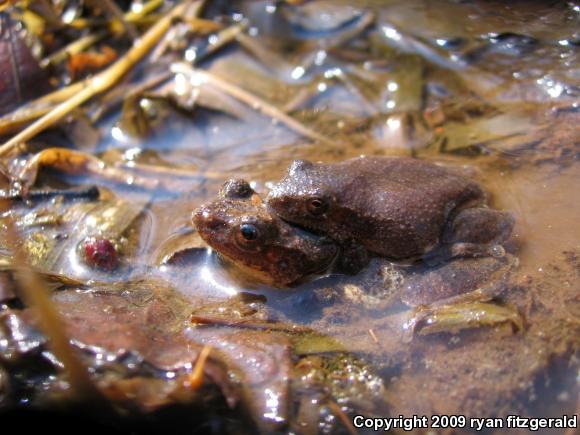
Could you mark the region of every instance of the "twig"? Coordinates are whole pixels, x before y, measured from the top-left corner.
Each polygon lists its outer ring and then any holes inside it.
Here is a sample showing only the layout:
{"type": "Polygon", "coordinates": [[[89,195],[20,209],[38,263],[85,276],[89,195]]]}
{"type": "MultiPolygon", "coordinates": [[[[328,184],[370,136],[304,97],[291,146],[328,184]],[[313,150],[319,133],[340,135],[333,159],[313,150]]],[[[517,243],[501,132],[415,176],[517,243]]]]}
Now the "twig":
{"type": "Polygon", "coordinates": [[[172,68],[173,72],[180,72],[189,75],[195,83],[200,85],[206,83],[211,85],[231,96],[239,100],[263,114],[271,117],[279,121],[296,132],[312,140],[318,141],[327,145],[333,145],[335,144],[331,139],[312,130],[274,106],[249,92],[222,79],[212,74],[192,67],[184,63],[173,65],[172,68]]]}
{"type": "Polygon", "coordinates": [[[379,341],[373,329],[368,329],[369,334],[375,343],[378,344],[379,342],[379,341]]]}
{"type": "Polygon", "coordinates": [[[21,108],[0,118],[0,135],[6,135],[23,127],[23,126],[32,122],[49,112],[51,107],[33,107],[29,108],[21,108]]]}
{"type": "Polygon", "coordinates": [[[203,377],[205,365],[212,349],[211,345],[204,345],[191,372],[187,377],[186,383],[188,387],[194,390],[199,388],[203,382],[203,377]]]}
{"type": "Polygon", "coordinates": [[[137,40],[125,56],[104,71],[84,82],[84,86],[81,91],[66,101],[58,105],[48,113],[29,126],[0,147],[0,157],[5,155],[20,144],[32,138],[61,119],[88,100],[110,88],[150,51],[153,46],[171,26],[174,19],[182,13],[187,4],[186,2],[176,6],[145,33],[141,39],[137,40]]]}
{"type": "Polygon", "coordinates": [[[212,316],[200,316],[193,314],[190,318],[191,323],[199,325],[213,325],[239,328],[244,329],[261,330],[278,331],[290,333],[305,333],[312,332],[312,329],[304,326],[290,324],[262,322],[253,320],[233,320],[212,316]]]}
{"type": "Polygon", "coordinates": [[[137,22],[145,16],[152,12],[161,6],[165,2],[162,0],[151,0],[144,4],[139,11],[130,11],[124,15],[125,20],[131,23],[137,22]]]}
{"type": "Polygon", "coordinates": [[[116,3],[111,0],[99,0],[101,1],[91,0],[97,7],[101,4],[117,19],[120,21],[125,31],[130,37],[133,41],[139,38],[139,34],[133,24],[126,20],[125,16],[122,11],[116,3]]]}
{"type": "Polygon", "coordinates": [[[358,433],[347,414],[343,411],[337,403],[332,400],[328,400],[326,404],[333,414],[335,414],[343,424],[347,430],[351,435],[357,435],[358,433]]]}
{"type": "Polygon", "coordinates": [[[19,125],[34,121],[54,109],[55,105],[61,103],[81,91],[86,85],[86,81],[80,81],[42,96],[12,112],[5,115],[0,118],[0,134],[4,134],[19,125]]]}
{"type": "Polygon", "coordinates": [[[104,38],[109,33],[106,31],[102,31],[96,33],[87,35],[78,39],[43,59],[40,63],[41,67],[45,67],[59,63],[63,61],[70,55],[76,54],[85,50],[104,38]]]}
{"type": "MultiPolygon", "coordinates": [[[[78,39],[54,53],[40,62],[41,66],[45,67],[50,64],[56,64],[66,59],[68,55],[76,54],[88,48],[105,37],[110,32],[106,31],[101,31],[96,33],[87,35],[78,39]]],[[[136,22],[141,19],[146,15],[159,7],[162,2],[158,0],[152,0],[144,5],[139,12],[128,12],[120,17],[121,23],[125,23],[134,30],[131,31],[136,33],[132,36],[135,40],[139,36],[133,25],[136,22]]],[[[114,3],[109,0],[106,2],[111,3],[116,6],[114,3]]],[[[128,27],[124,27],[126,31],[128,27]]]]}
{"type": "MultiPolygon", "coordinates": [[[[176,38],[178,33],[177,30],[180,24],[178,24],[165,34],[163,38],[159,42],[155,50],[151,53],[151,62],[157,62],[162,55],[167,49],[170,43],[176,38]]],[[[183,12],[179,18],[181,19],[185,19],[197,17],[201,11],[203,7],[205,0],[202,0],[194,4],[189,5],[183,12]]]]}
{"type": "Polygon", "coordinates": [[[30,201],[47,201],[56,197],[60,197],[64,199],[96,199],[99,197],[100,193],[97,186],[93,186],[67,189],[42,189],[31,191],[25,196],[21,195],[20,193],[9,190],[0,190],[0,199],[9,199],[13,201],[21,201],[25,200],[30,201]]]}
{"type": "Polygon", "coordinates": [[[153,177],[141,177],[130,174],[120,169],[106,165],[103,161],[93,155],[78,151],[62,148],[55,147],[44,149],[36,154],[22,167],[16,181],[21,186],[22,192],[17,193],[27,195],[29,190],[35,183],[41,168],[46,167],[62,171],[70,175],[93,174],[107,180],[121,184],[129,184],[133,186],[151,190],[161,188],[159,180],[153,177]]]}
{"type": "Polygon", "coordinates": [[[150,176],[161,176],[175,178],[202,179],[210,179],[219,180],[223,179],[223,173],[194,171],[175,167],[168,167],[143,163],[127,162],[119,164],[115,165],[115,166],[126,171],[134,172],[150,176]]]}
{"type": "Polygon", "coordinates": [[[196,58],[193,63],[196,63],[217,51],[234,40],[235,40],[237,36],[243,32],[247,26],[247,23],[243,22],[244,23],[235,24],[228,27],[224,29],[217,33],[215,41],[213,42],[202,51],[198,53],[196,58]]]}

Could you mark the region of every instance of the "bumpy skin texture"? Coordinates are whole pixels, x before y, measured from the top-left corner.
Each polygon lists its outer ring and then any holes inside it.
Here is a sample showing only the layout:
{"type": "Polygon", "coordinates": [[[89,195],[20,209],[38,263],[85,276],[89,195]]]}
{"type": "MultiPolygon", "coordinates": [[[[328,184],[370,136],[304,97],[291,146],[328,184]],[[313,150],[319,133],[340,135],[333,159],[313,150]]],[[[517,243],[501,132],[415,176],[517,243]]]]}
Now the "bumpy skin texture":
{"type": "Polygon", "coordinates": [[[327,238],[316,236],[288,224],[270,212],[261,199],[244,180],[230,180],[224,184],[217,199],[203,205],[193,213],[193,222],[201,237],[214,249],[237,265],[268,283],[278,286],[286,286],[310,274],[324,270],[332,262],[338,251],[336,244],[327,238]]]}
{"type": "MultiPolygon", "coordinates": [[[[271,191],[268,197],[268,204],[283,220],[329,236],[345,247],[347,253],[353,251],[353,247],[360,246],[377,255],[397,260],[420,257],[436,248],[445,240],[455,243],[458,238],[464,243],[479,243],[479,240],[494,241],[502,240],[512,231],[513,219],[507,214],[484,208],[485,194],[477,183],[452,171],[428,162],[409,158],[383,157],[361,157],[334,164],[313,163],[306,161],[295,161],[290,167],[288,173],[271,191]],[[460,235],[446,235],[445,231],[458,231],[449,223],[465,209],[484,210],[483,224],[468,234],[464,220],[460,226],[460,235]],[[502,234],[495,234],[500,228],[502,234]]],[[[480,216],[475,212],[471,217],[480,216]]]]}

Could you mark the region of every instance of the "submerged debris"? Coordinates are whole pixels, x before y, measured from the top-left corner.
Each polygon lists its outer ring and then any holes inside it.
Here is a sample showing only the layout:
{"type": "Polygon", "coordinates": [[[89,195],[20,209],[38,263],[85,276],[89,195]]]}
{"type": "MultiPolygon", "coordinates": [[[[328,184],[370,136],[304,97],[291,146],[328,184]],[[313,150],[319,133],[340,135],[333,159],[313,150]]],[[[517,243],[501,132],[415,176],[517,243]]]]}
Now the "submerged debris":
{"type": "Polygon", "coordinates": [[[13,19],[8,11],[0,11],[0,115],[7,113],[22,104],[49,91],[50,88],[46,72],[42,70],[38,62],[25,42],[24,31],[21,30],[22,24],[13,19]]]}
{"type": "Polygon", "coordinates": [[[291,433],[354,433],[353,416],[464,415],[468,417],[541,416],[547,410],[570,413],[577,409],[579,330],[577,201],[579,142],[578,6],[573,2],[511,4],[441,1],[434,5],[421,0],[350,2],[320,0],[256,1],[181,0],[79,1],[4,1],[0,12],[0,203],[0,412],[68,410],[63,418],[83,416],[126,432],[291,433]],[[431,161],[468,173],[492,192],[488,204],[516,215],[513,237],[488,257],[429,263],[375,259],[356,276],[329,267],[342,247],[280,219],[261,202],[292,160],[335,162],[363,155],[403,155],[431,161]],[[239,273],[203,242],[202,228],[191,227],[192,212],[213,199],[227,179],[248,180],[222,211],[239,219],[235,222],[206,216],[209,232],[220,230],[236,254],[233,263],[258,264],[269,280],[239,273]],[[257,248],[260,231],[278,242],[282,231],[289,243],[257,248]],[[295,242],[310,242],[306,256],[298,257],[295,242]],[[294,261],[284,261],[283,249],[290,247],[294,261]],[[258,226],[270,217],[274,225],[258,226]],[[277,285],[294,284],[283,292],[277,285]]]}
{"type": "Polygon", "coordinates": [[[117,249],[109,239],[103,238],[89,237],[82,241],[78,248],[81,250],[81,256],[87,265],[94,268],[106,271],[113,271],[118,267],[119,261],[117,249]]]}

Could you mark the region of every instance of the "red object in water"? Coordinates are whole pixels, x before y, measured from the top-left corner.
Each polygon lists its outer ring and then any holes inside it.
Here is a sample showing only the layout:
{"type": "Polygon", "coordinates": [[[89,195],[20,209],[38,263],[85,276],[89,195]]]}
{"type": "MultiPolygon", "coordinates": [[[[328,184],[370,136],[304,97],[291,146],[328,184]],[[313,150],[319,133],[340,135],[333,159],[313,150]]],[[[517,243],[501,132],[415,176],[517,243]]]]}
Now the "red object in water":
{"type": "Polygon", "coordinates": [[[108,238],[89,237],[82,242],[82,255],[86,264],[91,267],[105,271],[113,271],[119,266],[119,259],[116,247],[108,238]]]}

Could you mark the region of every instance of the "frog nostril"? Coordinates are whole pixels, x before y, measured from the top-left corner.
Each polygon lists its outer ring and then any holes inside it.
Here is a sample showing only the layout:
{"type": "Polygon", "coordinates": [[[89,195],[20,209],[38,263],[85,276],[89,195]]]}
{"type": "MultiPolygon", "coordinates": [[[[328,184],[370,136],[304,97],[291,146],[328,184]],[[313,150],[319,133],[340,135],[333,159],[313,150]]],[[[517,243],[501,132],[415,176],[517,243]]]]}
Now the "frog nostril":
{"type": "Polygon", "coordinates": [[[192,220],[195,226],[196,226],[204,221],[207,214],[206,210],[202,208],[197,208],[192,214],[192,220]]]}
{"type": "Polygon", "coordinates": [[[191,220],[194,226],[200,234],[209,236],[218,232],[222,232],[228,228],[228,217],[223,215],[223,211],[220,207],[216,207],[215,203],[210,203],[203,205],[193,211],[191,220]]]}
{"type": "Polygon", "coordinates": [[[211,211],[205,207],[201,207],[194,211],[192,216],[192,220],[195,227],[199,229],[201,227],[206,228],[213,229],[221,225],[223,222],[215,217],[211,211]]]}

